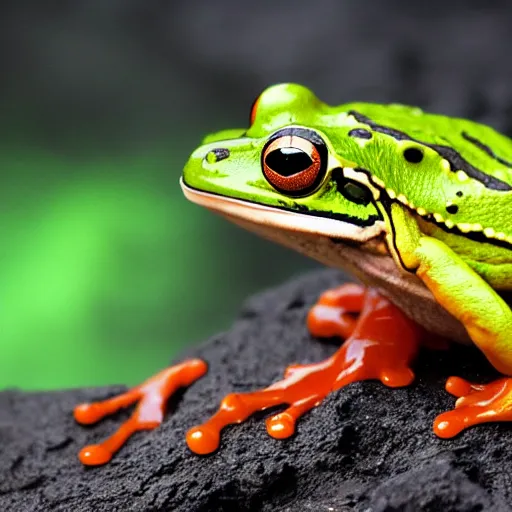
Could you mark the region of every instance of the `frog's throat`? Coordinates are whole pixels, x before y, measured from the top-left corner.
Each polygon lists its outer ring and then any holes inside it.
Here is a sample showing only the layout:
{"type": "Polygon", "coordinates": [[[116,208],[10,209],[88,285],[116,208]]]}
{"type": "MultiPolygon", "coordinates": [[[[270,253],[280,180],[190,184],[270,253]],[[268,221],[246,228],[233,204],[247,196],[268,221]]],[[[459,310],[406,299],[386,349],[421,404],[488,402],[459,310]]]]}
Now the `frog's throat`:
{"type": "Polygon", "coordinates": [[[323,217],[318,217],[268,206],[197,190],[186,185],[181,177],[180,184],[185,196],[190,201],[233,219],[237,219],[269,228],[277,228],[292,232],[313,234],[329,238],[364,243],[378,237],[386,232],[385,222],[377,219],[371,226],[361,226],[340,220],[323,217]]]}

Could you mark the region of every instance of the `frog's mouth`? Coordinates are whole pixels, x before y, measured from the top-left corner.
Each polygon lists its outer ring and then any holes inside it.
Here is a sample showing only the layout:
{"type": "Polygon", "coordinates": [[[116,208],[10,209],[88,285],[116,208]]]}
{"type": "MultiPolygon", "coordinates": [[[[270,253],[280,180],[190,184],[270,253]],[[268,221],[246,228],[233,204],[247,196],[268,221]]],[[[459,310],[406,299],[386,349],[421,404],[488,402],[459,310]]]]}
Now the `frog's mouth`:
{"type": "Polygon", "coordinates": [[[386,228],[383,220],[376,219],[373,224],[362,226],[342,220],[302,213],[274,207],[270,207],[249,201],[237,199],[199,190],[185,184],[182,176],[180,183],[185,197],[189,200],[224,216],[235,222],[239,220],[245,223],[255,224],[264,229],[279,229],[299,234],[304,233],[325,237],[332,240],[349,241],[363,244],[373,239],[379,238],[386,233],[386,228]]]}

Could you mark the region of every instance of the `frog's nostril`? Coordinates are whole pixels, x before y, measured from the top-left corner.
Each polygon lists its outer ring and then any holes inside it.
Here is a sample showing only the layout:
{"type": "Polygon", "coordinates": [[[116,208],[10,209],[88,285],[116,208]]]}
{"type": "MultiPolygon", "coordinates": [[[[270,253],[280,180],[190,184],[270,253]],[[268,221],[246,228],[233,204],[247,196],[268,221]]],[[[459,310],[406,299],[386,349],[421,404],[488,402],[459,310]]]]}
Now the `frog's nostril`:
{"type": "Polygon", "coordinates": [[[230,152],[228,149],[224,148],[215,148],[207,153],[205,156],[206,161],[209,163],[215,163],[225,159],[229,157],[230,156],[230,152]]]}

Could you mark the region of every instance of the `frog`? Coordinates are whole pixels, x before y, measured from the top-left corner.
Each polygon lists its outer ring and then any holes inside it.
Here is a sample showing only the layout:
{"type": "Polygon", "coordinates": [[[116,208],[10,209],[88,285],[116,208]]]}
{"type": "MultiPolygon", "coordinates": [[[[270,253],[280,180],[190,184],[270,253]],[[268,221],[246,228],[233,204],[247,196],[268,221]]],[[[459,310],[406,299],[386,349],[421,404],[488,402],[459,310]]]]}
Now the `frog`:
{"type": "MultiPolygon", "coordinates": [[[[433,432],[446,440],[479,423],[512,420],[512,211],[512,140],[491,127],[467,119],[450,117],[398,103],[384,104],[358,102],[332,106],[322,101],[307,87],[293,83],[281,83],[266,88],[251,106],[248,127],[225,130],[206,136],[187,161],[179,182],[187,199],[262,237],[295,250],[326,265],[344,270],[358,280],[324,292],[308,313],[306,324],[312,336],[323,338],[337,336],[344,340],[334,355],[319,363],[293,364],[286,368],[282,379],[259,391],[226,395],[214,416],[187,431],[186,441],[191,451],[206,456],[219,448],[221,429],[230,424],[242,422],[255,412],[280,405],[288,407],[266,418],[267,433],[277,439],[294,435],[297,421],[329,394],[355,381],[375,379],[392,388],[410,385],[415,377],[412,366],[421,345],[445,349],[447,340],[476,346],[502,377],[485,385],[454,376],[448,378],[445,389],[457,398],[454,409],[442,412],[434,419],[433,432]]],[[[84,465],[105,464],[136,430],[153,428],[162,423],[166,399],[180,387],[189,386],[207,372],[206,361],[190,359],[166,369],[133,390],[104,401],[76,406],[75,417],[80,423],[92,423],[139,400],[133,416],[110,438],[98,445],[86,446],[79,454],[84,465]]]]}

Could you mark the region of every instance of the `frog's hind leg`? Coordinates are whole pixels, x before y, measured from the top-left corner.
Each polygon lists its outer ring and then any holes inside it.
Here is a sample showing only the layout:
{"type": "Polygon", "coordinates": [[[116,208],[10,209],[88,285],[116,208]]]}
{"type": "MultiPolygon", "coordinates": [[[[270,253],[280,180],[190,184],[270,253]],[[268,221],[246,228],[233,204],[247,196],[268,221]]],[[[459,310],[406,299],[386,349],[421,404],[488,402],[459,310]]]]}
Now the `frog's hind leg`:
{"type": "Polygon", "coordinates": [[[421,240],[419,251],[421,264],[417,272],[441,304],[464,324],[472,340],[482,351],[495,369],[509,376],[484,385],[470,383],[458,377],[450,377],[446,384],[446,390],[458,398],[454,409],[438,416],[434,422],[434,432],[440,437],[448,438],[456,435],[466,428],[482,423],[497,421],[512,421],[512,361],[512,312],[498,294],[448,248],[444,247],[437,240],[426,237],[421,240]]]}
{"type": "Polygon", "coordinates": [[[448,391],[458,397],[455,409],[440,415],[434,422],[434,432],[441,437],[452,437],[468,427],[480,423],[496,421],[512,421],[512,310],[490,285],[486,282],[464,261],[450,248],[437,239],[421,234],[415,221],[406,214],[403,209],[396,207],[393,211],[395,223],[397,227],[396,244],[401,257],[431,291],[438,303],[462,323],[473,341],[485,355],[491,364],[500,372],[508,376],[486,385],[472,384],[462,379],[453,377],[448,380],[446,387],[448,391]]]}
{"type": "Polygon", "coordinates": [[[308,315],[308,327],[313,335],[321,337],[340,336],[347,339],[334,355],[323,361],[317,363],[289,366],[283,379],[260,391],[245,393],[230,394],[224,398],[217,412],[206,422],[189,430],[187,434],[187,443],[191,450],[200,454],[212,453],[219,447],[221,430],[228,425],[242,422],[255,412],[283,404],[289,405],[284,411],[267,418],[266,424],[269,435],[275,438],[286,438],[294,434],[296,421],[308,411],[319,404],[331,392],[356,381],[375,379],[390,387],[407,386],[415,378],[410,366],[417,353],[422,332],[420,328],[387,300],[382,297],[374,290],[355,285],[345,285],[323,294],[308,315]]]}
{"type": "Polygon", "coordinates": [[[485,385],[473,384],[456,377],[451,377],[446,384],[447,391],[458,397],[454,410],[446,412],[437,417],[434,423],[434,431],[438,436],[446,438],[453,437],[466,428],[481,423],[500,421],[512,421],[512,313],[509,307],[493,289],[455,254],[437,240],[425,236],[421,241],[417,252],[421,262],[417,273],[430,289],[440,304],[463,323],[473,341],[482,351],[493,366],[499,371],[509,376],[485,385]]]}

